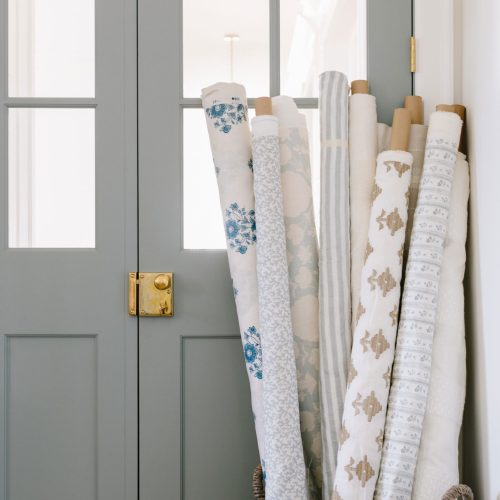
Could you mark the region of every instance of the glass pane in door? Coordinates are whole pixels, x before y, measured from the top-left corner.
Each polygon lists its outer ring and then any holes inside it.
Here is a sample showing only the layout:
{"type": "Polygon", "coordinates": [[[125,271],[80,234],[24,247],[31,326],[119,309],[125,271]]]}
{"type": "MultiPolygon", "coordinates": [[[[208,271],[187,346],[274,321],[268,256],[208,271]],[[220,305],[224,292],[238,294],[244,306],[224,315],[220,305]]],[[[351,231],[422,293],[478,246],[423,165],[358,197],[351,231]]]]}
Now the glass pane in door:
{"type": "Polygon", "coordinates": [[[8,160],[9,190],[9,248],[95,248],[95,138],[94,109],[18,108],[10,108],[9,113],[9,156],[8,160]]]}
{"type": "Polygon", "coordinates": [[[183,0],[183,93],[185,97],[199,97],[203,88],[217,81],[235,81],[245,85],[248,96],[266,95],[269,91],[269,0],[254,0],[250,2],[243,0],[183,0]]]}
{"type": "Polygon", "coordinates": [[[281,69],[281,93],[297,97],[318,97],[318,75],[325,70],[336,70],[344,72],[350,80],[366,78],[366,0],[288,0],[280,2],[280,47],[281,69]]]}
{"type": "MultiPolygon", "coordinates": [[[[226,245],[216,177],[206,126],[204,110],[200,109],[185,109],[183,116],[183,139],[184,143],[183,158],[183,217],[184,249],[224,249],[226,245]]],[[[319,114],[318,109],[299,109],[305,115],[308,129],[311,165],[312,187],[314,199],[316,222],[319,223],[320,161],[319,114]]],[[[255,109],[249,109],[249,122],[255,115],[255,109]]]]}
{"type": "Polygon", "coordinates": [[[8,0],[8,84],[10,97],[95,97],[95,83],[94,0],[8,0]]]}
{"type": "MultiPolygon", "coordinates": [[[[183,156],[183,240],[185,249],[221,249],[226,248],[226,241],[223,226],[216,176],[208,135],[204,110],[200,108],[184,109],[183,118],[183,141],[184,145],[183,156]]],[[[250,121],[255,115],[255,109],[249,109],[248,115],[250,121]]]]}

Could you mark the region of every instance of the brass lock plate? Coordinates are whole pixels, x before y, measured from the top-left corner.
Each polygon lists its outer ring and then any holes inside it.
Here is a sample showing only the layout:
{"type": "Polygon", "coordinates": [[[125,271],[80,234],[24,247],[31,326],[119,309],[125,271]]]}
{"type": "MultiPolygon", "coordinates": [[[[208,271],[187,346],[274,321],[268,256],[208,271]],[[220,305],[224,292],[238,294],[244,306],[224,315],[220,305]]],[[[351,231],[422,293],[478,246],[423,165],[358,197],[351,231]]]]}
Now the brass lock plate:
{"type": "Polygon", "coordinates": [[[139,273],[129,273],[129,314],[135,316],[173,316],[173,273],[150,272],[146,273],[141,272],[139,273]]]}

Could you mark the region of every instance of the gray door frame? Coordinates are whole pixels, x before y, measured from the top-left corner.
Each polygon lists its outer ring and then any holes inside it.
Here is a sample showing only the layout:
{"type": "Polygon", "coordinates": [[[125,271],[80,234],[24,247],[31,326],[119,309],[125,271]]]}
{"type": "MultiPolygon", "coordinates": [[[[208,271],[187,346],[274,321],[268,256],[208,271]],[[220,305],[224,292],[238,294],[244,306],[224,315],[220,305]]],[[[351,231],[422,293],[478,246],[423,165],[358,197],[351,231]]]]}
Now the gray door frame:
{"type": "MultiPolygon", "coordinates": [[[[8,458],[17,452],[22,436],[13,440],[10,406],[17,396],[12,387],[30,388],[29,369],[12,363],[11,357],[22,346],[22,352],[36,352],[41,343],[47,343],[55,350],[68,347],[77,356],[81,344],[92,365],[87,367],[96,379],[90,400],[95,407],[95,424],[88,424],[89,432],[85,441],[94,440],[93,472],[94,497],[109,500],[138,499],[138,458],[137,349],[138,320],[127,315],[127,272],[137,269],[137,75],[136,0],[108,0],[95,2],[96,64],[96,98],[9,98],[7,86],[7,19],[8,0],[1,0],[0,7],[0,226],[0,385],[0,500],[22,500],[14,492],[21,473],[29,491],[38,491],[32,498],[55,500],[56,496],[38,488],[35,470],[12,470],[8,458]],[[7,142],[8,110],[21,107],[64,108],[92,108],[96,114],[96,249],[8,249],[8,159],[7,142]],[[20,368],[25,379],[12,378],[11,370],[20,368]]],[[[45,365],[42,370],[50,381],[62,377],[64,373],[45,365]]],[[[51,456],[65,447],[64,442],[58,450],[49,448],[44,461],[50,471],[51,456]]],[[[59,478],[55,471],[51,480],[71,485],[71,477],[59,478]]],[[[37,415],[26,415],[26,425],[37,426],[37,415]]],[[[72,404],[67,399],[63,401],[52,391],[50,396],[63,405],[72,404]]],[[[73,446],[64,457],[78,452],[78,446],[73,446]]],[[[37,397],[43,406],[43,394],[37,397]]],[[[35,448],[39,441],[28,444],[35,448]]],[[[75,490],[73,498],[80,498],[75,490]]],[[[43,451],[48,447],[44,440],[43,451]]]]}

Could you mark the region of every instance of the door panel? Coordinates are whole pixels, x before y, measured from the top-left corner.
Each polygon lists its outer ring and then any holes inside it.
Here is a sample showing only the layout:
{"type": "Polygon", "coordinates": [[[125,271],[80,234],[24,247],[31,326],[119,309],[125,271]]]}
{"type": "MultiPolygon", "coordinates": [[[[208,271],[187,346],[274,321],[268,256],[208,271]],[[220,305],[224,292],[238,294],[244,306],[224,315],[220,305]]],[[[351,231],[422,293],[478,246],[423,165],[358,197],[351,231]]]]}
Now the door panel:
{"type": "Polygon", "coordinates": [[[7,458],[7,472],[8,498],[17,499],[56,498],[68,498],[86,500],[95,497],[97,489],[96,461],[97,457],[97,359],[96,336],[69,336],[33,335],[7,337],[5,349],[8,435],[7,458]]]}
{"type": "Polygon", "coordinates": [[[255,447],[251,432],[253,421],[248,405],[249,396],[244,372],[241,361],[241,337],[237,336],[207,336],[183,337],[181,346],[182,358],[181,386],[183,438],[182,447],[182,489],[185,499],[194,500],[204,498],[220,498],[222,493],[224,497],[236,499],[248,497],[248,478],[240,482],[241,470],[252,471],[256,463],[255,447]]]}
{"type": "MultiPolygon", "coordinates": [[[[137,498],[137,320],[127,315],[127,273],[137,267],[136,58],[127,56],[135,53],[135,2],[131,0],[95,1],[95,96],[84,97],[72,87],[69,97],[60,87],[62,77],[58,76],[54,92],[46,87],[36,92],[22,86],[15,92],[7,90],[7,0],[1,0],[0,121],[0,184],[2,191],[0,209],[0,360],[0,500],[130,499],[137,498]],[[83,192],[81,181],[68,187],[51,167],[51,153],[69,173],[78,161],[86,161],[86,168],[95,169],[95,189],[90,188],[92,205],[83,210],[95,210],[95,236],[82,243],[68,244],[69,230],[48,223],[43,231],[64,237],[57,240],[41,239],[43,248],[36,248],[37,203],[41,198],[30,198],[37,181],[48,189],[60,189],[61,198],[71,210],[78,208],[78,198],[70,192],[83,192]],[[58,134],[55,127],[30,128],[36,137],[25,134],[20,148],[14,141],[9,144],[12,151],[24,154],[22,161],[31,177],[15,178],[16,170],[9,171],[8,118],[21,108],[53,111],[53,117],[70,109],[92,113],[95,117],[95,137],[85,138],[94,148],[84,159],[76,146],[69,148],[64,136],[72,131],[67,128],[58,134]],[[18,221],[24,223],[22,245],[9,244],[9,181],[24,189],[23,210],[18,221]]],[[[11,1],[10,5],[25,8],[17,15],[38,15],[31,0],[11,1]]],[[[74,231],[64,214],[65,205],[55,207],[55,214],[74,231]]],[[[55,28],[49,43],[64,44],[55,28]]],[[[49,195],[43,199],[50,211],[55,198],[49,195]]],[[[63,30],[65,36],[81,36],[78,30],[63,30]]],[[[28,53],[23,61],[29,61],[40,53],[28,53]]],[[[51,70],[45,75],[50,85],[51,70]]],[[[45,59],[39,58],[36,64],[45,64],[45,59]]],[[[80,133],[77,129],[73,135],[77,140],[80,133]]],[[[76,85],[81,83],[78,78],[71,81],[76,85]]],[[[62,65],[68,69],[69,59],[62,65]]]]}
{"type": "Polygon", "coordinates": [[[367,66],[371,92],[377,97],[378,122],[392,124],[393,109],[401,106],[404,96],[413,94],[412,77],[410,73],[410,36],[413,32],[412,28],[413,18],[413,0],[376,0],[367,2],[368,25],[367,30],[368,51],[367,66]]]}
{"type": "MultiPolygon", "coordinates": [[[[252,472],[259,459],[251,414],[250,397],[225,250],[188,250],[183,248],[183,151],[206,143],[206,137],[183,144],[183,109],[201,108],[201,101],[191,96],[183,97],[182,70],[182,0],[167,2],[143,0],[139,4],[139,270],[144,271],[174,271],[175,316],[171,318],[140,318],[139,332],[140,432],[140,500],[189,499],[251,499],[252,472]]],[[[382,117],[392,116],[392,106],[412,91],[408,54],[411,14],[410,1],[404,0],[401,8],[395,8],[395,1],[377,0],[378,11],[369,10],[369,25],[379,21],[380,17],[403,23],[409,30],[386,30],[385,38],[379,33],[369,35],[369,71],[375,93],[379,95],[379,110],[382,117]],[[396,57],[382,64],[387,40],[405,47],[396,57]],[[388,96],[378,82],[391,80],[388,96]]],[[[270,0],[270,94],[279,94],[280,83],[279,10],[279,0],[270,0]]],[[[302,97],[297,100],[301,108],[317,108],[317,97],[302,97]]],[[[206,222],[206,208],[200,203],[193,202],[193,209],[206,222]]],[[[213,169],[210,154],[207,150],[207,168],[213,169]]]]}

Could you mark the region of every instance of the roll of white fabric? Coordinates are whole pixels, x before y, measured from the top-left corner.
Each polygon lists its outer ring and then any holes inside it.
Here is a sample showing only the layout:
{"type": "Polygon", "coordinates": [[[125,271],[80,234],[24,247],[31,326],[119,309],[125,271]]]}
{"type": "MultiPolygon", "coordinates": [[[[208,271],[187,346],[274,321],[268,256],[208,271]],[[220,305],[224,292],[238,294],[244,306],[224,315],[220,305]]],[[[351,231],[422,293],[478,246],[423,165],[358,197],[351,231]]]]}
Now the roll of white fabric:
{"type": "Polygon", "coordinates": [[[321,439],[319,385],[318,264],[318,245],[314,217],[308,137],[305,116],[299,112],[293,99],[286,96],[277,96],[272,99],[273,114],[278,118],[279,128],[281,176],[283,199],[290,292],[290,302],[298,387],[301,430],[310,498],[320,498],[322,481],[321,460],[321,439]]]}
{"type": "Polygon", "coordinates": [[[205,113],[217,179],[226,235],[229,266],[232,279],[238,318],[251,391],[251,398],[261,462],[265,465],[262,395],[262,351],[257,292],[256,243],[252,163],[251,162],[251,141],[247,115],[247,101],[244,87],[234,83],[218,83],[202,90],[202,102],[205,113]]]}
{"type": "Polygon", "coordinates": [[[431,115],[427,138],[424,163],[414,220],[407,266],[395,358],[385,431],[382,460],[375,498],[405,500],[411,498],[415,471],[430,381],[433,337],[435,330],[442,256],[447,231],[450,197],[462,122],[456,113],[436,112],[431,115]]]}
{"type": "Polygon", "coordinates": [[[410,192],[408,212],[408,220],[406,229],[405,248],[405,254],[404,263],[406,261],[411,239],[411,233],[413,226],[413,219],[418,197],[418,191],[423,168],[425,148],[428,127],[420,124],[411,124],[410,135],[408,151],[413,155],[413,163],[411,175],[410,192]]]}
{"type": "Polygon", "coordinates": [[[348,145],[348,97],[349,89],[346,76],[339,72],[330,71],[320,74],[320,94],[319,98],[321,149],[320,268],[320,333],[321,415],[323,454],[323,498],[328,499],[332,497],[337,453],[341,429],[341,423],[351,345],[350,266],[349,235],[349,168],[348,145]]]}
{"type": "Polygon", "coordinates": [[[463,279],[465,270],[467,227],[467,208],[469,193],[469,169],[464,155],[459,153],[455,168],[455,174],[451,195],[448,232],[444,249],[440,282],[437,320],[433,343],[431,372],[429,393],[415,475],[415,482],[412,496],[413,500],[440,500],[448,489],[459,482],[458,444],[465,398],[466,368],[463,279]]]}
{"type": "Polygon", "coordinates": [[[361,276],[367,241],[371,202],[371,193],[373,187],[378,149],[378,139],[376,105],[376,97],[366,94],[355,94],[349,97],[349,150],[350,172],[350,232],[351,254],[351,294],[352,316],[352,331],[354,331],[358,311],[361,276]]]}
{"type": "Polygon", "coordinates": [[[410,153],[402,151],[385,151],[378,156],[365,259],[362,272],[359,316],[354,334],[348,385],[344,407],[342,432],[335,479],[334,497],[346,500],[367,500],[373,498],[381,457],[383,433],[389,389],[391,367],[393,362],[400,294],[400,284],[402,273],[402,257],[407,217],[407,200],[413,158],[410,153]]]}
{"type": "Polygon", "coordinates": [[[390,144],[391,138],[392,128],[386,124],[382,123],[378,123],[377,126],[378,148],[378,153],[389,150],[390,148],[390,144]]]}
{"type": "Polygon", "coordinates": [[[259,311],[262,339],[264,374],[263,385],[266,486],[266,500],[281,500],[287,498],[300,500],[307,499],[306,474],[300,429],[297,376],[295,362],[291,316],[286,244],[281,183],[278,122],[275,116],[258,116],[252,120],[252,144],[255,200],[258,232],[257,257],[257,272],[259,311]]]}

